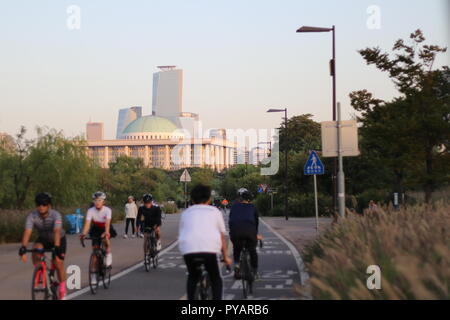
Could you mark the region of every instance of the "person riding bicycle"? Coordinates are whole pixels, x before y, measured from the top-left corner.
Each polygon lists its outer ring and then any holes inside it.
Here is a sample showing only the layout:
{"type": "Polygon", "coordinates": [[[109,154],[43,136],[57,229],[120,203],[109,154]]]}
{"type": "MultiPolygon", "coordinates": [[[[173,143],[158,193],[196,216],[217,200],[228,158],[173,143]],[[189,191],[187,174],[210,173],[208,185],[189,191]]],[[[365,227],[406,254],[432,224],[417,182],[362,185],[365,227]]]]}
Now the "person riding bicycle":
{"type": "MultiPolygon", "coordinates": [[[[66,241],[65,232],[63,228],[62,217],[59,212],[51,208],[52,198],[49,193],[38,193],[35,198],[36,210],[30,213],[26,219],[25,228],[22,239],[22,245],[18,253],[22,257],[22,261],[26,263],[26,252],[33,228],[38,232],[38,237],[33,245],[33,249],[43,249],[47,250],[54,249],[54,253],[52,257],[52,261],[57,271],[59,283],[59,297],[62,301],[66,293],[66,285],[65,287],[66,274],[64,266],[64,261],[66,249],[66,241]]],[[[32,260],[34,265],[39,264],[39,253],[33,251],[32,260]]]]}
{"type": "Polygon", "coordinates": [[[138,221],[143,221],[141,225],[141,232],[144,232],[144,252],[147,252],[147,239],[149,235],[149,229],[154,228],[157,241],[157,251],[161,250],[161,233],[160,228],[162,224],[161,219],[161,207],[153,205],[153,196],[150,194],[144,194],[143,199],[144,205],[139,208],[137,218],[138,221]]]}
{"type": "Polygon", "coordinates": [[[263,238],[258,233],[259,219],[259,215],[255,206],[251,202],[254,196],[245,188],[240,188],[237,193],[238,197],[238,201],[234,202],[230,209],[229,220],[229,226],[230,238],[233,245],[233,256],[235,264],[235,279],[240,279],[240,268],[239,261],[241,252],[245,243],[250,254],[251,266],[253,269],[255,276],[257,276],[258,262],[258,258],[256,248],[258,239],[263,238]]]}
{"type": "Polygon", "coordinates": [[[229,266],[232,263],[227,254],[227,248],[225,238],[226,229],[222,214],[218,209],[210,205],[211,201],[211,187],[200,184],[193,188],[190,194],[193,205],[183,211],[180,219],[179,230],[179,249],[182,254],[188,270],[187,289],[187,300],[194,300],[196,287],[201,275],[199,269],[200,264],[204,264],[205,268],[209,275],[211,282],[213,300],[221,300],[223,294],[222,290],[223,286],[219,263],[219,256],[222,251],[224,263],[229,266]]]}
{"type": "MultiPolygon", "coordinates": [[[[112,212],[110,208],[104,205],[106,198],[106,194],[100,191],[98,191],[93,194],[92,198],[94,202],[94,206],[88,209],[82,234],[80,235],[80,239],[84,239],[88,233],[92,240],[92,247],[100,246],[102,241],[105,245],[106,257],[106,266],[109,267],[112,265],[112,254],[110,238],[115,236],[117,234],[111,224],[112,212]]],[[[94,278],[92,282],[95,283],[96,279],[94,278]]]]}

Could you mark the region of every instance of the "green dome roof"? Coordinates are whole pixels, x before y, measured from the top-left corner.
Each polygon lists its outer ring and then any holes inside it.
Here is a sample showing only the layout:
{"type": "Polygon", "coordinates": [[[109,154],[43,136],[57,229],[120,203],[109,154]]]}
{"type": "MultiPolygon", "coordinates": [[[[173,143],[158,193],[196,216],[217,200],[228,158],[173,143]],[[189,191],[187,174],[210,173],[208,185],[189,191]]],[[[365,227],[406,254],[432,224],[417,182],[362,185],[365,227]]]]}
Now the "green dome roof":
{"type": "Polygon", "coordinates": [[[129,134],[143,132],[164,132],[171,133],[178,128],[174,123],[167,119],[159,117],[153,116],[144,116],[137,119],[132,122],[124,129],[123,134],[129,134]]]}

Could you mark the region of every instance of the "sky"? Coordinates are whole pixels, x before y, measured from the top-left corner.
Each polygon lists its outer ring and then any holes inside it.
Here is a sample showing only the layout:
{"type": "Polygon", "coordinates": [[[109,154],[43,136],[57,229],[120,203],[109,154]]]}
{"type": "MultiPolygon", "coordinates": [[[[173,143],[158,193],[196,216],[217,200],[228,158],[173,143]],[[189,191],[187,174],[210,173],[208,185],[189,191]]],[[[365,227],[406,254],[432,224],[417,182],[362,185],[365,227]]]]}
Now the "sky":
{"type": "MultiPolygon", "coordinates": [[[[376,46],[389,51],[398,38],[407,38],[417,27],[423,30],[428,43],[449,47],[449,29],[450,5],[448,0],[339,0],[303,1],[299,0],[77,0],[13,0],[0,0],[0,41],[0,132],[17,133],[21,125],[27,126],[31,135],[37,125],[62,130],[68,136],[83,135],[87,121],[104,121],[106,139],[115,138],[118,109],[132,106],[143,106],[143,114],[151,114],[152,76],[158,65],[175,65],[184,70],[183,111],[199,113],[204,128],[267,129],[278,127],[283,115],[279,113],[266,113],[267,108],[288,108],[288,116],[312,113],[316,121],[331,121],[331,80],[328,63],[331,56],[331,33],[299,34],[295,32],[301,25],[327,27],[336,26],[337,74],[337,100],[342,104],[342,119],[349,119],[354,112],[349,103],[348,93],[366,88],[379,98],[388,100],[396,96],[397,92],[388,77],[371,66],[367,66],[356,50],[376,46]],[[80,29],[68,29],[67,20],[74,16],[66,11],[71,4],[80,8],[80,29]],[[369,9],[373,6],[379,9],[379,18],[369,9]]],[[[436,61],[436,66],[449,65],[449,52],[436,61]]]]}

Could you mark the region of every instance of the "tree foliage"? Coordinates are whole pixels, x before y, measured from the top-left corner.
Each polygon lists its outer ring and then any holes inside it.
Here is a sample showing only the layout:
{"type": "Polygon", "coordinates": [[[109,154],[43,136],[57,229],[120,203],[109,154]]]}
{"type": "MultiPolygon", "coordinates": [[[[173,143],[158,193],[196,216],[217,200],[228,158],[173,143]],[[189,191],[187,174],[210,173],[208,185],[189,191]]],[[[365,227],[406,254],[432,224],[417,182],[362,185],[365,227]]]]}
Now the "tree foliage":
{"type": "Polygon", "coordinates": [[[364,149],[370,154],[390,169],[395,179],[395,190],[402,192],[405,186],[411,187],[420,184],[426,195],[426,202],[430,202],[432,193],[437,187],[449,182],[450,154],[450,71],[447,65],[437,69],[433,69],[436,56],[440,53],[446,52],[446,48],[424,44],[425,38],[419,29],[410,35],[411,44],[406,44],[405,40],[398,40],[393,47],[394,57],[390,57],[389,53],[382,52],[380,48],[369,48],[359,51],[368,65],[374,65],[380,70],[388,73],[401,95],[391,101],[383,101],[374,97],[367,89],[350,93],[351,105],[362,114],[357,118],[362,124],[361,133],[364,138],[364,149]]]}

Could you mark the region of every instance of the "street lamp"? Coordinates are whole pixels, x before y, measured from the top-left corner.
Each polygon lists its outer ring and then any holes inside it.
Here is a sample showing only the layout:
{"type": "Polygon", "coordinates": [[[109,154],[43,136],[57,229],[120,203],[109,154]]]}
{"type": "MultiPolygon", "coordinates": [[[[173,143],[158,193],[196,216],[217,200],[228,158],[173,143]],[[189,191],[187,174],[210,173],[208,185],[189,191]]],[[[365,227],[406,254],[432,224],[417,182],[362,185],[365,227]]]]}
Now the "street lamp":
{"type": "MultiPolygon", "coordinates": [[[[332,28],[323,28],[319,27],[303,26],[296,31],[298,33],[311,33],[328,32],[332,32],[332,60],[330,60],[330,74],[332,77],[332,109],[333,121],[336,121],[336,66],[335,43],[335,27],[333,24],[332,28]]],[[[336,158],[334,158],[333,167],[332,183],[333,185],[333,207],[336,212],[336,183],[337,167],[336,158]]]]}
{"type": "MultiPolygon", "coordinates": [[[[285,201],[285,219],[288,220],[288,146],[286,142],[285,151],[285,201]]],[[[271,109],[267,110],[268,113],[277,112],[284,112],[285,114],[285,137],[287,141],[288,135],[288,128],[287,119],[288,121],[287,114],[287,108],[283,109],[271,109]]]]}

